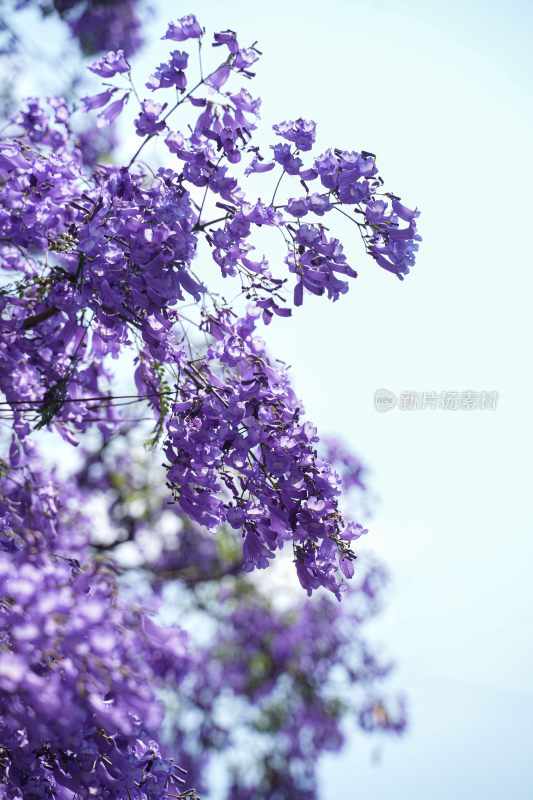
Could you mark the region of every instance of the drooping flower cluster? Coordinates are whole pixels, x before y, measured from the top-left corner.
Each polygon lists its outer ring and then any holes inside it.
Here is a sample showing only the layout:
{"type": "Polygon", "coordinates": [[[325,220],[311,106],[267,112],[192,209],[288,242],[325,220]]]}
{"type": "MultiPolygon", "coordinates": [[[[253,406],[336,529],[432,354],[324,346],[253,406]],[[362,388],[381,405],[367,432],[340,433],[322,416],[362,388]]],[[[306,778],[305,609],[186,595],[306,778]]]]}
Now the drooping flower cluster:
{"type": "MultiPolygon", "coordinates": [[[[89,68],[105,85],[81,103],[102,131],[115,122],[127,104],[139,103],[134,129],[140,144],[123,166],[93,163],[64,98],[28,99],[0,142],[0,416],[7,429],[5,457],[0,458],[0,766],[0,792],[8,800],[27,798],[145,800],[192,796],[161,746],[158,688],[178,687],[189,669],[202,709],[224,666],[231,691],[254,705],[262,696],[273,699],[284,673],[294,688],[293,717],[277,720],[278,739],[307,776],[314,755],[341,740],[336,718],[309,674],[330,675],[320,638],[336,654],[346,642],[333,631],[344,612],[330,598],[315,606],[302,606],[293,618],[254,598],[243,611],[231,593],[218,597],[226,606],[219,643],[222,655],[209,648],[192,664],[181,630],[163,628],[152,619],[151,608],[124,601],[113,564],[99,553],[107,548],[94,541],[83,508],[95,495],[90,476],[66,484],[39,466],[32,435],[34,428],[58,432],[68,444],[77,445],[83,433],[99,430],[106,443],[132,421],[122,407],[142,402],[153,422],[150,443],[164,443],[166,479],[200,546],[189,548],[201,564],[183,564],[183,554],[168,546],[148,567],[156,574],[149,586],[162,594],[161,577],[185,569],[184,584],[209,583],[220,571],[217,547],[232,540],[227,577],[271,564],[284,545],[308,594],[324,586],[339,598],[354,570],[353,544],[367,529],[340,514],[341,479],[330,459],[318,456],[319,434],[305,416],[282,363],[271,357],[259,335],[259,324],[290,315],[308,293],[337,300],[357,274],[321,218],[336,211],[352,217],[373,260],[401,278],[410,270],[418,244],[417,216],[395,196],[382,192],[374,155],[333,149],[304,164],[315,143],[315,122],[300,119],[273,126],[278,140],[268,162],[252,143],[261,101],[235,81],[252,79],[260,50],[242,46],[231,29],[214,34],[215,61],[208,70],[201,61],[196,79],[187,50],[173,49],[144,83],[149,95],[141,99],[132,84],[128,45],[138,46],[132,3],[56,3],[87,51],[99,51],[107,34],[113,47],[89,68]],[[288,250],[278,270],[253,253],[256,232],[263,227],[279,230],[288,250]],[[241,161],[249,175],[279,171],[270,203],[244,191],[241,161]],[[232,282],[241,296],[232,308],[214,292],[210,269],[232,282]],[[126,353],[134,360],[134,388],[117,391],[119,357],[126,353]],[[147,143],[159,137],[167,147],[164,166],[144,164],[147,143]],[[298,180],[306,194],[276,202],[283,177],[298,180]],[[208,540],[197,523],[221,534],[208,540]],[[300,639],[309,630],[317,640],[301,646],[300,639]],[[173,123],[178,110],[186,116],[180,130],[173,123]],[[322,187],[310,193],[312,180],[322,187]]],[[[236,777],[233,796],[249,790],[264,797],[272,784],[298,796],[301,785],[279,762],[279,754],[265,762],[265,775],[283,776],[250,788],[236,777]]],[[[163,40],[202,46],[204,32],[194,14],[170,23],[163,40]]],[[[369,699],[358,706],[362,726],[387,728],[388,714],[369,699]]],[[[365,655],[362,681],[380,677],[380,670],[365,655]]],[[[130,513],[126,538],[134,539],[138,524],[130,513]]],[[[177,734],[172,743],[174,753],[188,752],[177,734]]],[[[111,490],[104,471],[99,478],[103,495],[111,490]]],[[[204,740],[215,730],[206,720],[204,740]]],[[[274,713],[265,707],[262,725],[274,713]]]]}
{"type": "Polygon", "coordinates": [[[153,800],[179,794],[185,782],[177,766],[162,755],[154,738],[160,727],[163,708],[153,689],[168,682],[178,686],[191,664],[185,635],[180,628],[164,629],[153,620],[147,608],[124,603],[117,592],[117,570],[112,561],[91,558],[89,551],[90,520],[81,511],[85,498],[67,484],[58,484],[39,469],[34,457],[30,462],[13,446],[11,472],[0,480],[0,755],[3,787],[9,798],[91,797],[153,800]]]}
{"type": "Polygon", "coordinates": [[[157,672],[163,665],[180,679],[186,666],[182,636],[167,632],[132,609],[121,607],[114,598],[114,581],[94,570],[81,570],[75,565],[41,553],[32,560],[25,551],[0,555],[0,594],[4,598],[0,624],[0,634],[4,648],[0,654],[0,755],[9,797],[39,798],[61,796],[66,788],[80,797],[90,797],[96,790],[101,798],[154,798],[180,793],[184,782],[175,766],[160,755],[158,745],[151,738],[160,726],[162,710],[155,698],[148,671],[157,672]]]}
{"type": "MultiPolygon", "coordinates": [[[[167,105],[144,99],[135,126],[143,141],[127,167],[98,166],[89,179],[71,132],[68,110],[61,100],[50,100],[54,119],[33,99],[15,121],[24,134],[3,144],[0,231],[5,244],[0,254],[7,269],[25,276],[3,292],[2,390],[13,410],[19,436],[29,434],[21,419],[35,419],[38,426],[53,425],[69,440],[95,423],[109,434],[121,419],[105,388],[112,378],[107,357],[132,347],[137,351],[136,387],[156,415],[157,439],[166,428],[169,480],[184,511],[213,528],[225,521],[244,530],[246,567],[265,567],[282,543],[291,540],[300,580],[309,592],[321,585],[339,594],[338,568],[348,578],[354,571],[350,543],[360,536],[363,526],[345,525],[338,511],[338,481],[330,466],[316,457],[317,433],[304,416],[284,371],[257,344],[252,322],[260,312],[264,321],[292,313],[282,293],[287,277],[272,275],[268,262],[250,259],[252,231],[264,225],[279,228],[288,244],[286,263],[297,278],[293,301],[300,306],[305,290],[335,299],[349,288],[345,278],[355,276],[337,239],[329,236],[321,224],[300,223],[303,212],[321,215],[343,204],[355,205],[373,231],[365,235],[369,252],[380,261],[417,237],[413,213],[392,198],[393,212],[385,212],[386,202],[374,197],[380,184],[372,155],[330,151],[304,170],[298,153],[312,150],[316,125],[301,119],[275,126],[276,133],[291,143],[274,146],[275,162],[305,182],[319,178],[327,191],[278,205],[247,200],[238,180],[228,170],[248,150],[261,157],[249,142],[259,104],[245,91],[222,90],[233,73],[250,79],[259,50],[241,47],[232,30],[215,34],[214,47],[228,50],[224,61],[187,91],[187,54],[175,50],[146,84],[152,91],[173,90],[177,102],[163,115],[167,105]],[[253,310],[238,323],[231,323],[228,310],[211,296],[205,267],[200,278],[192,268],[202,240],[206,241],[223,276],[238,277],[253,310]],[[150,179],[135,161],[148,140],[161,135],[183,165],[182,171],[162,167],[150,179]],[[186,343],[189,314],[181,315],[180,302],[201,304],[203,317],[196,317],[196,326],[217,342],[196,355],[186,343]],[[184,103],[202,110],[187,136],[169,128],[169,116],[184,103]],[[207,195],[225,213],[221,219],[204,221],[207,195]],[[398,239],[397,215],[410,222],[398,239]],[[216,99],[196,94],[207,86],[216,99]]],[[[131,87],[115,88],[109,80],[129,80],[130,66],[123,51],[104,55],[89,69],[106,80],[106,91],[84,98],[85,107],[97,109],[100,121],[111,122],[132,95],[131,87]]],[[[164,38],[182,42],[203,35],[194,15],[171,24],[164,38]]]]}
{"type": "Polygon", "coordinates": [[[365,622],[379,610],[386,576],[381,566],[365,558],[340,605],[327,595],[302,600],[297,587],[288,588],[282,597],[276,583],[262,586],[240,570],[241,546],[238,535],[226,526],[216,538],[186,518],[175,518],[161,501],[164,495],[157,469],[131,458],[131,442],[103,444],[102,449],[88,454],[77,480],[84,491],[104,492],[116,539],[101,546],[113,552],[120,563],[132,563],[154,590],[179,599],[193,623],[194,663],[176,695],[167,693],[167,736],[180,764],[187,768],[189,780],[203,791],[209,758],[223,749],[231,777],[225,796],[268,798],[277,795],[300,798],[317,798],[316,766],[323,752],[340,749],[347,721],[378,733],[401,733],[406,723],[402,701],[383,693],[381,685],[390,672],[390,665],[377,657],[362,634],[365,622]]]}
{"type": "Polygon", "coordinates": [[[353,575],[353,555],[346,544],[366,532],[361,525],[344,522],[338,510],[339,479],[328,463],[318,458],[315,447],[318,440],[316,429],[303,419],[303,410],[294,394],[283,367],[271,361],[266,354],[264,343],[255,333],[255,319],[260,311],[256,309],[235,324],[219,319],[210,321],[210,331],[217,343],[208,350],[205,364],[199,369],[193,365],[183,366],[188,378],[182,382],[179,401],[172,406],[173,416],[169,422],[166,452],[169,464],[168,479],[183,510],[192,518],[212,529],[227,521],[234,528],[244,530],[244,568],[266,567],[275,550],[292,541],[299,580],[309,593],[321,584],[339,595],[340,587],[335,578],[337,562],[346,577],[353,575]]]}

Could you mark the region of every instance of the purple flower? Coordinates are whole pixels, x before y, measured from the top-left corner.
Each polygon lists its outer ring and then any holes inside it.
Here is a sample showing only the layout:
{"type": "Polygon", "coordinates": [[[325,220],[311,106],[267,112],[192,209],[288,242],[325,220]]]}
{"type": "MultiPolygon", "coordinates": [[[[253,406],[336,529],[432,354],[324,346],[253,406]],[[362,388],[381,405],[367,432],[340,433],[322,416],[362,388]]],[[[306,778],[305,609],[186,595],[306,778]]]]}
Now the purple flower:
{"type": "Polygon", "coordinates": [[[340,165],[338,160],[332,151],[330,149],[314,160],[314,167],[320,178],[323,185],[329,189],[335,189],[339,183],[340,165]]]}
{"type": "Polygon", "coordinates": [[[286,121],[273,126],[274,131],[279,135],[294,143],[299,150],[306,151],[311,150],[316,137],[316,123],[312,121],[304,120],[300,118],[295,121],[286,121]]]}
{"type": "Polygon", "coordinates": [[[157,121],[165,107],[151,100],[144,100],[141,105],[142,110],[134,122],[138,136],[146,136],[158,133],[165,129],[166,125],[164,121],[157,121]]]}
{"type": "MultiPolygon", "coordinates": [[[[231,790],[236,798],[312,797],[318,755],[342,742],[342,705],[332,694],[333,678],[341,671],[351,692],[349,711],[364,729],[400,731],[406,719],[373,690],[388,669],[366,647],[356,626],[378,607],[383,571],[355,559],[354,546],[367,529],[345,515],[343,491],[362,492],[361,463],[338,444],[323,447],[282,362],[271,355],[262,335],[273,317],[288,317],[308,293],[337,300],[356,276],[333,229],[336,208],[354,220],[367,252],[380,266],[402,277],[411,267],[418,247],[417,214],[384,189],[372,153],[333,149],[304,165],[315,138],[315,123],[300,119],[274,126],[285,142],[273,145],[273,159],[265,162],[252,138],[261,102],[246,91],[221,91],[234,71],[249,78],[260,51],[240,48],[234,31],[216,33],[214,45],[229,48],[203,88],[172,105],[186,117],[173,132],[166,131],[165,105],[144,99],[133,125],[144,139],[164,131],[169,154],[164,168],[150,163],[142,144],[125,164],[93,163],[113,139],[90,130],[75,138],[64,100],[30,98],[15,119],[16,136],[0,141],[0,263],[4,273],[0,303],[0,392],[11,431],[0,466],[0,702],[2,773],[6,797],[156,800],[191,794],[153,737],[162,729],[162,698],[179,691],[180,719],[167,718],[168,749],[201,777],[211,748],[233,747],[236,722],[226,725],[217,703],[233,692],[247,711],[246,729],[273,734],[251,783],[237,769],[231,790]],[[156,623],[160,595],[174,579],[197,613],[205,598],[215,611],[212,636],[190,656],[184,632],[156,623]],[[86,433],[98,449],[82,455],[78,473],[64,481],[39,465],[32,430],[45,427],[75,447],[86,433]],[[306,593],[290,610],[278,608],[247,573],[268,567],[285,553],[306,593]],[[163,447],[157,463],[135,461],[130,438],[120,436],[136,417],[127,415],[137,401],[141,419],[151,418],[150,444],[163,447]],[[277,183],[270,175],[247,193],[234,163],[250,152],[250,173],[267,172],[279,163],[285,176],[276,202],[277,183]],[[117,359],[134,350],[133,396],[117,397],[117,359]],[[209,253],[238,301],[229,304],[214,288],[198,255],[209,253]],[[264,227],[279,231],[287,256],[269,260],[259,247],[264,227]],[[92,510],[96,507],[107,540],[95,542],[92,510]],[[130,557],[136,565],[135,581],[116,580],[130,557]],[[321,187],[311,194],[306,182],[319,178],[321,187]]],[[[132,4],[58,0],[57,9],[88,46],[136,34],[132,4]]],[[[85,110],[98,110],[97,125],[108,126],[120,113],[130,93],[105,84],[102,92],[82,98],[85,110]]],[[[149,80],[150,89],[186,87],[187,54],[175,50],[149,80]]],[[[89,68],[105,80],[130,70],[122,51],[113,50],[89,68]]],[[[202,32],[193,14],[168,27],[168,39],[200,38],[202,32]]]]}
{"type": "Polygon", "coordinates": [[[257,567],[263,569],[267,567],[270,559],[274,558],[274,554],[269,550],[255,533],[249,532],[244,539],[243,548],[243,562],[245,571],[250,571],[257,567]]]}
{"type": "Polygon", "coordinates": [[[322,216],[332,208],[332,204],[328,196],[324,194],[313,193],[308,196],[309,210],[320,216],[322,216]]]}
{"type": "Polygon", "coordinates": [[[21,152],[20,146],[16,146],[14,143],[6,142],[0,142],[0,170],[6,171],[8,172],[19,169],[27,169],[29,165],[28,161],[21,152]]]}
{"type": "Polygon", "coordinates": [[[222,86],[226,83],[229,77],[231,71],[231,67],[229,66],[223,66],[207,77],[205,82],[210,86],[216,90],[220,90],[222,86]]]}
{"type": "Polygon", "coordinates": [[[261,98],[253,98],[251,94],[246,89],[242,88],[238,94],[231,94],[230,98],[237,108],[242,111],[252,113],[257,116],[259,116],[259,109],[261,105],[261,98]]]}
{"type": "Polygon", "coordinates": [[[47,100],[50,106],[54,111],[54,118],[56,123],[67,125],[70,117],[70,111],[63,97],[48,97],[47,100]]]}
{"type": "Polygon", "coordinates": [[[290,145],[284,144],[277,144],[272,147],[275,161],[281,165],[288,174],[293,175],[297,175],[303,165],[302,159],[292,154],[290,145]]]}
{"type": "Polygon", "coordinates": [[[394,273],[401,281],[409,272],[409,268],[415,263],[416,253],[420,247],[414,240],[406,241],[398,241],[390,240],[385,244],[372,246],[371,253],[379,265],[388,271],[394,273]]]}
{"type": "Polygon", "coordinates": [[[155,90],[161,88],[168,88],[174,85],[178,90],[184,90],[186,86],[186,76],[184,70],[187,68],[188,56],[187,52],[173,51],[169,61],[160,65],[149,79],[146,85],[150,89],[155,90]]]}
{"type": "Polygon", "coordinates": [[[177,23],[169,23],[167,32],[161,39],[170,39],[174,41],[183,41],[190,38],[200,38],[202,34],[202,30],[194,14],[183,16],[177,23]]]}
{"type": "Polygon", "coordinates": [[[104,55],[87,68],[92,72],[101,77],[106,78],[114,77],[116,74],[128,72],[130,67],[125,58],[123,49],[116,52],[111,51],[104,55]]]}
{"type": "Polygon", "coordinates": [[[103,106],[107,104],[113,94],[116,90],[114,87],[96,95],[83,97],[81,100],[84,106],[84,111],[94,110],[103,106]]]}
{"type": "Polygon", "coordinates": [[[233,67],[250,79],[254,74],[248,68],[257,61],[259,57],[259,52],[254,47],[246,49],[242,49],[237,52],[233,61],[233,67]]]}
{"type": "Polygon", "coordinates": [[[127,92],[122,98],[109,104],[97,117],[97,126],[100,127],[107,125],[111,125],[120,114],[129,95],[127,92]]]}
{"type": "Polygon", "coordinates": [[[399,199],[393,196],[392,199],[392,209],[395,214],[400,218],[410,223],[411,222],[421,214],[417,209],[413,210],[409,209],[400,202],[399,199]]]}
{"type": "Polygon", "coordinates": [[[267,172],[271,170],[275,167],[276,163],[275,161],[266,161],[256,156],[245,170],[246,175],[254,173],[260,173],[267,172]]]}
{"type": "Polygon", "coordinates": [[[239,48],[235,32],[229,29],[224,31],[220,32],[214,34],[214,41],[213,46],[215,47],[225,45],[227,46],[231,54],[236,54],[239,48]]]}
{"type": "Polygon", "coordinates": [[[307,197],[302,198],[294,199],[289,200],[286,206],[286,211],[295,217],[300,218],[304,216],[308,213],[309,209],[309,205],[307,197]]]}

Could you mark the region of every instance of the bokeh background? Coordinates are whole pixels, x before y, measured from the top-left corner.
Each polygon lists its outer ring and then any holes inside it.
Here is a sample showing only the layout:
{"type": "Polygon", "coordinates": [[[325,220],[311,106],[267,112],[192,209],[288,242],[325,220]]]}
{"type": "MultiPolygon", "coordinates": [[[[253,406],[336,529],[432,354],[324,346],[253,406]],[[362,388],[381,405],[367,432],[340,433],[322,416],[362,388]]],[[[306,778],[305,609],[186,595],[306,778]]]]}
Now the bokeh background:
{"type": "MultiPolygon", "coordinates": [[[[167,56],[169,43],[160,42],[167,21],[193,11],[210,32],[232,27],[244,44],[256,41],[264,53],[252,91],[263,98],[260,144],[272,143],[271,124],[300,116],[317,120],[319,145],[375,152],[387,188],[421,209],[420,229],[424,239],[416,267],[403,283],[365,258],[356,230],[341,221],[338,231],[359,278],[335,305],[308,296],[296,317],[272,324],[267,335],[271,349],[290,363],[296,387],[319,430],[341,436],[368,464],[375,511],[364,545],[384,558],[393,577],[386,610],[372,625],[372,634],[398,662],[394,683],[408,695],[410,724],[407,736],[378,745],[367,737],[353,737],[342,754],[325,758],[321,772],[323,796],[379,800],[444,800],[466,798],[529,800],[533,795],[532,741],[533,581],[531,310],[533,284],[531,114],[533,5],[531,1],[340,0],[255,3],[238,0],[195,0],[189,4],[152,0],[153,13],[146,16],[148,46],[133,63],[142,78],[167,56]],[[497,391],[496,410],[375,410],[374,393],[382,387],[393,392],[497,391]]],[[[32,34],[40,47],[54,49],[36,25],[32,34]]]]}

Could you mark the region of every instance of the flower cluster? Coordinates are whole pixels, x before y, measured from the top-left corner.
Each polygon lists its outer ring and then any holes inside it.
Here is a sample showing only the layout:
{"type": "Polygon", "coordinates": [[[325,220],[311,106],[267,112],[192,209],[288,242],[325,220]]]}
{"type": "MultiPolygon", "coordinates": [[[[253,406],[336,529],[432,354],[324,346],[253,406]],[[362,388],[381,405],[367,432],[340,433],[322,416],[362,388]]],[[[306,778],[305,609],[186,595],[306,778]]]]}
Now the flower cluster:
{"type": "Polygon", "coordinates": [[[162,755],[155,740],[164,710],[153,689],[167,682],[178,686],[190,666],[186,636],[180,628],[164,629],[152,619],[149,609],[125,603],[117,593],[117,572],[112,562],[91,558],[88,551],[90,522],[81,509],[85,498],[68,485],[58,485],[39,469],[34,458],[26,465],[28,454],[12,453],[12,471],[0,480],[0,599],[0,752],[4,785],[10,798],[90,797],[96,792],[103,798],[159,799],[181,792],[185,782],[176,765],[162,755]]]}
{"type": "Polygon", "coordinates": [[[85,797],[97,791],[101,798],[131,797],[140,800],[160,798],[184,785],[174,765],[160,755],[157,744],[145,736],[154,735],[160,724],[162,710],[153,693],[154,668],[169,670],[180,679],[186,664],[182,634],[166,633],[148,617],[139,617],[135,610],[121,607],[114,599],[113,582],[93,570],[82,570],[56,557],[41,554],[32,560],[23,551],[17,556],[0,554],[0,594],[4,598],[0,623],[0,636],[4,645],[0,653],[1,755],[10,796],[41,798],[60,795],[66,789],[85,797]],[[154,664],[154,653],[165,652],[154,664]]]}
{"type": "MultiPolygon", "coordinates": [[[[378,687],[391,668],[379,661],[356,632],[361,620],[325,597],[315,602],[294,605],[287,611],[276,610],[260,595],[249,596],[245,606],[237,600],[242,587],[237,582],[233,589],[220,590],[219,601],[224,609],[214,641],[201,651],[201,661],[190,681],[184,684],[181,697],[182,707],[200,709],[204,722],[201,735],[193,729],[186,732],[181,758],[193,775],[205,772],[205,753],[223,745],[233,769],[233,780],[227,790],[226,798],[251,797],[267,800],[273,796],[317,799],[317,794],[316,763],[323,753],[340,749],[344,736],[341,723],[351,719],[364,729],[399,734],[405,728],[405,711],[401,701],[385,697],[378,687]],[[233,710],[231,725],[224,722],[224,698],[233,710]],[[245,753],[240,745],[243,740],[249,744],[245,753]],[[258,753],[254,760],[247,754],[251,751],[258,753]]],[[[368,599],[362,591],[353,589],[353,601],[368,599]]],[[[379,577],[370,569],[373,579],[379,577]]]]}
{"type": "Polygon", "coordinates": [[[265,568],[274,551],[288,541],[292,542],[298,577],[308,593],[322,585],[339,595],[341,587],[336,578],[337,565],[347,578],[353,575],[353,555],[348,544],[366,532],[359,524],[345,523],[338,510],[339,479],[328,463],[318,458],[316,451],[317,429],[303,418],[303,410],[292,389],[283,366],[270,361],[263,341],[256,335],[255,324],[259,309],[252,309],[252,313],[234,323],[224,318],[210,319],[210,331],[217,343],[208,350],[206,361],[200,368],[182,363],[188,378],[182,382],[179,401],[172,406],[173,415],[168,424],[166,453],[169,464],[167,476],[181,507],[191,518],[213,530],[224,522],[243,531],[244,569],[265,568]]]}
{"type": "MultiPolygon", "coordinates": [[[[298,588],[287,587],[283,595],[274,589],[276,583],[263,586],[241,571],[242,547],[238,534],[225,525],[216,538],[188,519],[172,516],[165,504],[159,469],[146,463],[146,457],[132,460],[132,441],[109,443],[87,454],[77,480],[83,491],[105,493],[107,510],[118,538],[104,546],[122,563],[131,563],[156,592],[179,598],[193,624],[194,664],[179,688],[178,696],[167,694],[167,735],[180,764],[187,768],[189,781],[204,790],[209,756],[223,750],[233,777],[226,796],[270,798],[277,792],[286,797],[317,798],[316,768],[322,753],[341,747],[346,722],[351,721],[367,732],[401,733],[405,726],[405,710],[401,701],[383,692],[382,685],[390,673],[390,664],[377,657],[364,635],[365,622],[380,610],[386,575],[380,564],[364,558],[340,605],[327,595],[302,600],[298,588]]],[[[348,459],[348,453],[337,450],[340,458],[348,459]]]]}
{"type": "MultiPolygon", "coordinates": [[[[260,53],[255,43],[245,48],[231,29],[213,34],[213,65],[205,66],[204,30],[193,14],[170,23],[163,41],[195,46],[201,58],[173,48],[145,81],[146,98],[133,87],[129,57],[139,42],[134,3],[70,2],[54,4],[88,51],[109,50],[88,68],[104,85],[82,99],[83,110],[101,131],[113,126],[127,104],[139,103],[135,120],[136,150],[123,165],[101,164],[74,130],[77,124],[64,98],[28,99],[0,141],[0,413],[7,430],[5,457],[0,458],[0,793],[7,798],[150,800],[192,796],[162,745],[159,691],[193,679],[190,703],[206,711],[225,672],[230,690],[261,712],[257,724],[273,731],[302,775],[311,775],[311,762],[320,751],[341,743],[338,715],[321,689],[347,642],[340,628],[345,611],[330,596],[289,616],[249,594],[250,579],[237,574],[269,566],[284,547],[308,596],[323,586],[339,599],[351,577],[358,598],[371,598],[374,570],[355,575],[353,544],[367,529],[340,513],[342,481],[348,489],[360,484],[356,465],[336,448],[319,456],[320,439],[294,392],[284,365],[268,353],[259,326],[291,314],[308,293],[337,300],[357,275],[323,218],[340,213],[354,221],[368,253],[380,266],[402,278],[412,265],[418,245],[417,213],[383,190],[373,154],[336,150],[314,155],[315,123],[301,118],[276,125],[271,161],[252,143],[261,104],[241,83],[252,79],[260,53]],[[106,545],[95,541],[84,508],[107,499],[115,489],[102,465],[96,478],[88,468],[74,481],[62,481],[38,463],[33,430],[57,431],[69,445],[78,445],[84,433],[101,433],[105,446],[132,422],[128,407],[140,403],[152,423],[151,445],[163,442],[167,483],[174,501],[173,520],[189,515],[182,541],[196,564],[188,563],[176,538],[145,566],[151,591],[162,593],[165,578],[178,572],[185,585],[210,584],[216,575],[243,582],[215,600],[224,607],[217,646],[191,661],[181,629],[161,627],[153,618],[156,604],[125,602],[114,563],[105,555],[106,545]],[[257,232],[264,227],[281,232],[287,253],[274,262],[254,253],[257,232]],[[253,193],[255,175],[278,172],[269,203],[253,193]],[[237,297],[231,306],[214,291],[213,270],[235,286],[237,297]],[[146,164],[147,143],[158,138],[166,145],[164,166],[146,164]],[[134,362],[131,388],[120,391],[122,355],[134,362]],[[250,600],[244,611],[237,603],[241,586],[250,600]],[[277,713],[277,694],[291,715],[277,713]],[[292,179],[299,188],[279,196],[292,179]],[[225,546],[230,554],[222,568],[219,557],[225,546]],[[174,124],[178,112],[185,112],[181,129],[174,124]],[[284,680],[296,693],[283,696],[284,680]]],[[[293,797],[310,790],[272,753],[257,787],[235,779],[234,795],[268,796],[269,786],[293,797]]],[[[367,696],[357,707],[362,727],[395,728],[381,701],[367,696]]],[[[346,669],[349,680],[365,683],[382,677],[383,671],[363,647],[358,670],[346,669]]],[[[120,504],[105,511],[132,544],[139,527],[132,509],[124,518],[120,504]]],[[[214,742],[218,728],[206,718],[199,744],[214,742]]],[[[173,754],[189,755],[178,734],[171,741],[173,754]]],[[[366,615],[355,611],[348,619],[355,625],[366,615]]]]}
{"type": "MultiPolygon", "coordinates": [[[[299,579],[309,592],[324,585],[339,596],[338,571],[351,578],[354,565],[350,544],[364,532],[362,525],[346,524],[338,511],[339,481],[329,464],[316,456],[317,432],[304,416],[283,367],[269,358],[254,329],[259,313],[267,325],[274,315],[286,316],[292,312],[283,295],[286,278],[274,276],[266,259],[253,260],[252,232],[263,225],[280,229],[288,244],[287,270],[295,275],[294,304],[300,306],[306,291],[336,300],[357,273],[347,264],[342,245],[320,224],[300,222],[307,213],[321,217],[344,204],[357,204],[366,221],[361,224],[369,252],[383,264],[413,246],[416,215],[392,198],[392,212],[374,195],[380,185],[373,156],[330,150],[305,170],[298,153],[312,150],[316,125],[303,119],[274,126],[277,133],[290,143],[274,146],[275,163],[305,183],[319,178],[325,190],[280,205],[249,202],[230,168],[248,148],[259,105],[245,89],[221,91],[233,73],[250,79],[259,50],[241,47],[232,30],[215,34],[214,47],[227,49],[226,60],[187,92],[187,53],[176,50],[154,73],[146,85],[153,90],[173,91],[177,97],[174,107],[144,99],[134,127],[144,139],[128,166],[97,166],[89,180],[71,132],[69,112],[62,100],[50,100],[54,119],[33,99],[15,121],[25,136],[2,144],[3,204],[0,232],[5,243],[1,255],[8,270],[25,274],[4,297],[1,388],[12,407],[19,435],[29,435],[21,420],[33,414],[38,426],[53,425],[69,440],[95,423],[110,435],[121,418],[104,388],[112,378],[107,357],[132,347],[137,351],[136,388],[156,415],[157,439],[167,430],[168,479],[184,512],[213,529],[226,522],[243,531],[246,568],[265,567],[284,542],[291,541],[299,579]],[[192,270],[202,239],[207,243],[223,276],[239,278],[251,309],[239,322],[210,295],[208,280],[192,270]],[[181,171],[162,167],[150,179],[136,161],[147,140],[160,135],[184,166],[181,171]],[[179,304],[202,303],[203,317],[194,323],[212,342],[197,356],[185,346],[186,327],[179,304]],[[201,112],[187,135],[169,128],[169,116],[184,102],[201,112]],[[208,193],[225,214],[221,219],[203,221],[208,193]],[[208,86],[218,100],[194,93],[208,86]],[[406,229],[396,228],[398,217],[410,223],[406,229]],[[161,397],[175,391],[177,403],[161,397]]],[[[129,79],[130,67],[123,50],[102,55],[89,69],[107,81],[104,92],[83,98],[86,109],[98,109],[99,121],[112,122],[131,95],[129,88],[110,85],[109,80],[129,79]]],[[[166,37],[179,42],[204,36],[192,14],[169,27],[166,37]]]]}

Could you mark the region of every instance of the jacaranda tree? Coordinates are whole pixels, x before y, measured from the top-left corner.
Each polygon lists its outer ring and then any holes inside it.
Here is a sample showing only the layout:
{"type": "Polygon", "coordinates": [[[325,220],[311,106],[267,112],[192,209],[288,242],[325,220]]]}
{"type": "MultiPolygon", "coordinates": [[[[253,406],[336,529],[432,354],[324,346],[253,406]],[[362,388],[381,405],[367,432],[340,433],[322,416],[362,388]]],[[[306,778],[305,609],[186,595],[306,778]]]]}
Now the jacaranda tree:
{"type": "MultiPolygon", "coordinates": [[[[337,441],[320,439],[294,391],[283,363],[271,355],[262,337],[266,325],[297,312],[309,292],[336,301],[357,275],[330,229],[341,215],[349,218],[365,252],[381,267],[403,279],[416,258],[418,214],[385,189],[372,153],[334,149],[314,154],[315,122],[299,119],[277,123],[268,153],[253,143],[261,103],[246,88],[260,55],[255,43],[243,48],[232,29],[215,33],[211,44],[194,14],[170,23],[162,40],[197,50],[194,68],[185,49],[166,53],[140,91],[123,48],[107,52],[90,66],[94,89],[81,99],[82,111],[60,97],[30,98],[6,125],[0,144],[0,327],[0,378],[3,457],[0,463],[0,797],[126,800],[193,797],[206,785],[209,757],[221,753],[229,770],[228,798],[317,798],[316,764],[321,752],[341,747],[344,721],[351,718],[365,731],[402,731],[406,722],[402,703],[383,695],[379,685],[390,669],[364,640],[362,625],[379,607],[384,568],[367,557],[355,561],[354,545],[367,530],[353,512],[361,509],[365,486],[363,465],[337,441]],[[138,142],[124,164],[99,163],[87,142],[120,116],[128,105],[138,142]],[[254,570],[281,571],[286,560],[305,591],[280,590],[254,570]],[[256,249],[274,231],[285,251],[269,259],[256,249]],[[70,445],[78,448],[71,470],[60,464],[70,445]],[[157,156],[148,144],[158,138],[166,149],[157,156]]],[[[79,3],[53,3],[90,53],[109,47],[94,25],[90,46],[79,32],[79,3]]]]}

